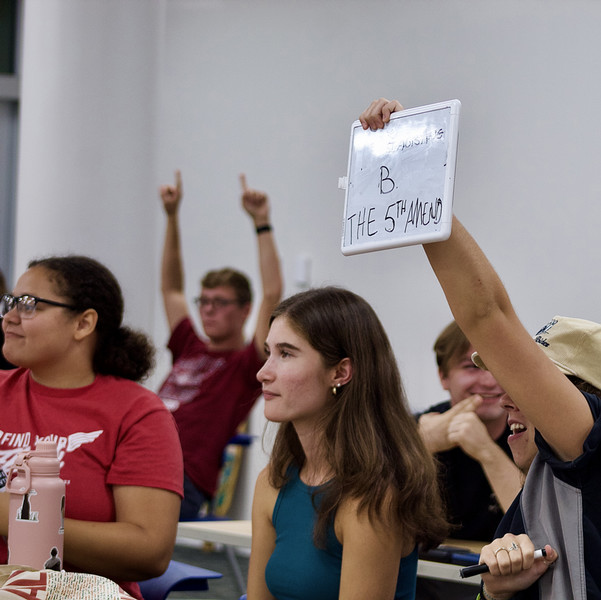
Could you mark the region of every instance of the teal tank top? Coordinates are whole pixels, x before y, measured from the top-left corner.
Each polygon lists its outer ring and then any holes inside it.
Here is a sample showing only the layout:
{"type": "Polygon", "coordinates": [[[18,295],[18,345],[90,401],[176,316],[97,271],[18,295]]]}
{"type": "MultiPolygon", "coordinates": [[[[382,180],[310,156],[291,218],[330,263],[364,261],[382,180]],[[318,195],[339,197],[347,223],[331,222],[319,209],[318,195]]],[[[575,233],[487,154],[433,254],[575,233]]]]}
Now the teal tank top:
{"type": "MultiPolygon", "coordinates": [[[[342,546],[336,537],[333,525],[328,529],[325,549],[316,548],[313,542],[313,531],[316,515],[313,505],[312,496],[316,488],[305,485],[299,478],[298,470],[295,468],[290,471],[290,479],[280,491],[273,512],[272,520],[276,533],[276,545],[266,567],[265,573],[266,583],[271,594],[278,600],[338,600],[342,559],[342,546]]],[[[416,547],[412,553],[400,561],[395,600],[415,600],[418,552],[416,547]]]]}

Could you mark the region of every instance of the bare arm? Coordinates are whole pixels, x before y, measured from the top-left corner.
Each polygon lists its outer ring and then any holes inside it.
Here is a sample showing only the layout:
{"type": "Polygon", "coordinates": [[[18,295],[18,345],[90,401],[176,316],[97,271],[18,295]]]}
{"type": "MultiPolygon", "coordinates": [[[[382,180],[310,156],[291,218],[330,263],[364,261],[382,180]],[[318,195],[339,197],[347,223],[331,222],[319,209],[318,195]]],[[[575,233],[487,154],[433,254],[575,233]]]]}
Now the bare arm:
{"type": "MultiPolygon", "coordinates": [[[[276,247],[273,231],[268,230],[257,233],[259,264],[262,287],[262,297],[258,313],[254,337],[254,342],[259,354],[265,358],[264,344],[269,328],[269,319],[272,312],[281,299],[283,285],[279,258],[276,247]]],[[[242,205],[252,220],[255,228],[270,226],[270,208],[267,195],[262,192],[248,188],[245,176],[240,174],[240,180],[242,188],[242,205]]]]}
{"type": "MultiPolygon", "coordinates": [[[[444,292],[455,319],[497,380],[524,414],[535,426],[562,460],[573,460],[581,454],[584,441],[592,428],[593,420],[588,404],[582,395],[541,351],[518,319],[500,279],[480,248],[458,220],[454,218],[451,236],[446,241],[423,245],[425,252],[444,292]],[[570,415],[569,419],[557,418],[557,415],[570,415]]],[[[383,127],[392,112],[403,108],[398,102],[382,98],[373,102],[359,117],[364,128],[377,129],[383,127]]]]}
{"type": "Polygon", "coordinates": [[[510,457],[496,444],[485,452],[487,456],[479,461],[498,502],[504,513],[508,510],[522,487],[524,475],[520,471],[510,457]]]}
{"type": "Polygon", "coordinates": [[[265,468],[259,475],[256,483],[252,509],[252,543],[250,560],[249,564],[247,594],[248,600],[274,600],[267,587],[265,579],[265,569],[268,561],[275,548],[275,530],[271,521],[271,517],[277,496],[277,491],[271,487],[268,481],[268,472],[265,468]]]}
{"type": "Polygon", "coordinates": [[[180,171],[176,171],[175,178],[175,185],[165,185],[160,187],[160,195],[167,218],[161,269],[161,289],[165,311],[170,331],[174,330],[181,320],[188,315],[188,308],[184,293],[184,275],[181,248],[179,220],[179,208],[183,193],[181,175],[180,171]]]}
{"type": "Polygon", "coordinates": [[[368,597],[372,600],[389,600],[394,597],[401,558],[413,551],[415,544],[412,540],[405,540],[398,527],[386,519],[377,518],[370,520],[365,511],[357,513],[358,501],[347,501],[338,510],[335,520],[336,533],[343,546],[341,577],[339,600],[363,600],[368,597]]]}
{"type": "Polygon", "coordinates": [[[593,425],[593,419],[587,403],[583,396],[542,352],[518,319],[500,279],[477,244],[455,217],[451,235],[448,241],[424,245],[425,252],[446,296],[457,322],[497,380],[524,414],[536,427],[562,460],[573,460],[581,454],[583,444],[593,425]],[[570,419],[561,419],[556,415],[570,415],[570,419]]]}
{"type": "Polygon", "coordinates": [[[161,489],[132,486],[115,486],[113,491],[116,509],[116,522],[105,523],[65,519],[65,559],[81,570],[120,580],[136,581],[157,576],[165,570],[171,557],[175,541],[180,504],[180,498],[174,493],[161,489]]]}
{"type": "MultiPolygon", "coordinates": [[[[180,504],[179,496],[167,490],[135,486],[114,486],[113,490],[116,512],[116,522],[100,522],[65,519],[64,548],[65,560],[82,571],[97,574],[116,580],[137,581],[157,576],[165,570],[171,557],[175,541],[180,504]]],[[[3,492],[0,496],[0,509],[2,516],[0,523],[0,534],[6,535],[8,527],[8,502],[10,494],[3,492]]]]}

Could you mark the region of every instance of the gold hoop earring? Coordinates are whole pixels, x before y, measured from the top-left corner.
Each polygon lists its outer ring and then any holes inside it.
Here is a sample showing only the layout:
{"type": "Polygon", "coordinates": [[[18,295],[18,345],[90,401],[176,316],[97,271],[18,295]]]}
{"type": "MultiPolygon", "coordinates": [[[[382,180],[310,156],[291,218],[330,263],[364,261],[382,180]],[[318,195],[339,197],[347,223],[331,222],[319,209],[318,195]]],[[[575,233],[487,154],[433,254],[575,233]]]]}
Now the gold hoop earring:
{"type": "Polygon", "coordinates": [[[335,397],[337,394],[337,389],[341,387],[341,385],[339,382],[337,385],[332,387],[332,393],[335,397]]]}

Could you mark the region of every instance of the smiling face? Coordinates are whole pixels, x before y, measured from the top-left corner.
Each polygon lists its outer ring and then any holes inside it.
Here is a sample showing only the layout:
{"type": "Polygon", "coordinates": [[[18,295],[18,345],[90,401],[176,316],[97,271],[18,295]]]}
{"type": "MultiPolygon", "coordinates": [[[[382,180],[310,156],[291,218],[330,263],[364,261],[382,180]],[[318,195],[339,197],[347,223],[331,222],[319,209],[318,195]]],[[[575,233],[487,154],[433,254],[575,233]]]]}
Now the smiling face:
{"type": "Polygon", "coordinates": [[[475,366],[471,359],[474,349],[470,346],[466,352],[450,363],[446,375],[439,371],[441,383],[444,389],[450,393],[452,406],[473,395],[480,395],[483,399],[482,405],[477,409],[476,413],[484,423],[505,419],[505,413],[500,403],[501,397],[504,391],[494,378],[490,372],[482,370],[475,366]]]}
{"type": "MultiPolygon", "coordinates": [[[[73,346],[74,332],[77,325],[74,313],[68,309],[39,302],[36,307],[34,315],[28,319],[22,319],[16,307],[7,313],[1,321],[5,337],[3,351],[6,358],[15,365],[29,368],[33,371],[54,367],[67,357],[73,346]]],[[[58,302],[69,303],[69,299],[58,295],[47,271],[41,267],[34,267],[27,270],[18,280],[13,292],[16,297],[26,294],[58,302]]]]}
{"type": "Polygon", "coordinates": [[[532,462],[538,451],[535,441],[535,429],[531,422],[525,417],[507,394],[503,394],[501,401],[501,405],[506,413],[507,417],[507,421],[512,433],[508,436],[507,440],[510,447],[515,464],[526,474],[532,462]]]}
{"type": "Polygon", "coordinates": [[[258,373],[257,378],[262,385],[265,402],[265,416],[268,420],[276,422],[292,422],[297,430],[304,428],[309,431],[317,425],[327,403],[333,401],[332,388],[336,383],[336,367],[327,368],[320,353],[311,346],[289,323],[284,315],[275,319],[271,325],[266,342],[267,360],[258,373]]]}

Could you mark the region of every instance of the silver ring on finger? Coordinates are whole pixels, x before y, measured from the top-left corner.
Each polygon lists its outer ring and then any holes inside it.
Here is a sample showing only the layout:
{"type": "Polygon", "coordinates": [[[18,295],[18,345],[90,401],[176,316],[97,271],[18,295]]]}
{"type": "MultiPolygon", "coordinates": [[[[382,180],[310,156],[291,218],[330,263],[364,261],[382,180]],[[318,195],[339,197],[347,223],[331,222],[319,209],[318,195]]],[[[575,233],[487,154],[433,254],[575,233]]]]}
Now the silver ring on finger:
{"type": "Polygon", "coordinates": [[[495,557],[497,556],[498,552],[500,552],[502,550],[508,551],[507,548],[503,547],[498,547],[494,552],[495,557]]]}
{"type": "Polygon", "coordinates": [[[512,543],[507,550],[508,550],[508,552],[515,550],[517,550],[521,547],[519,545],[514,542],[512,542],[512,543]]]}

